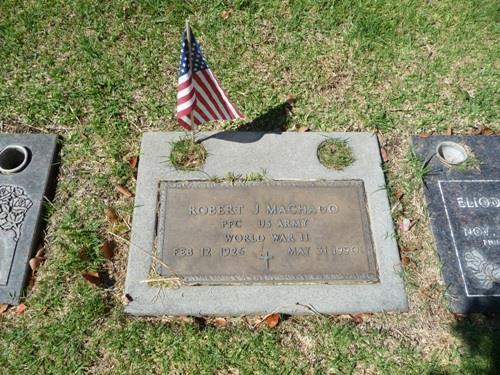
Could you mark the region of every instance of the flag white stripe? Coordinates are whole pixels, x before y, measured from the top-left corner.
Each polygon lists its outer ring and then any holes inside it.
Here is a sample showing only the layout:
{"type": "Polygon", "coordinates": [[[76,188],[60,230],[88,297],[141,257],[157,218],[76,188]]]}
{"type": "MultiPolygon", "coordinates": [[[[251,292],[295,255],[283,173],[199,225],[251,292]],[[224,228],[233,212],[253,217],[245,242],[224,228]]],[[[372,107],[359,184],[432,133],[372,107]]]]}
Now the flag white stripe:
{"type": "Polygon", "coordinates": [[[234,107],[218,83],[217,80],[213,74],[210,69],[206,70],[212,79],[221,95],[229,109],[231,111],[234,118],[240,118],[234,107]]]}
{"type": "Polygon", "coordinates": [[[192,125],[191,120],[188,116],[183,116],[182,119],[184,121],[191,126],[192,125]]]}
{"type": "Polygon", "coordinates": [[[177,99],[180,99],[185,96],[189,94],[193,89],[194,88],[192,84],[191,85],[180,91],[178,91],[177,95],[177,99]]]}
{"type": "Polygon", "coordinates": [[[203,98],[206,101],[217,117],[218,118],[222,118],[222,117],[219,112],[210,99],[205,92],[199,85],[196,81],[195,79],[193,82],[196,90],[203,98]]]}
{"type": "Polygon", "coordinates": [[[200,122],[200,124],[204,122],[205,122],[205,121],[201,115],[196,111],[192,112],[194,113],[194,117],[200,122]]]}
{"type": "Polygon", "coordinates": [[[194,94],[193,97],[188,101],[181,104],[177,106],[177,111],[180,112],[189,107],[194,103],[196,98],[194,94]]]}
{"type": "MultiPolygon", "coordinates": [[[[223,104],[223,103],[220,102],[219,98],[216,93],[212,90],[212,88],[210,84],[206,79],[202,72],[200,71],[197,75],[204,84],[206,88],[210,91],[211,95],[211,97],[223,113],[225,119],[231,119],[231,117],[227,112],[223,104]]],[[[217,83],[215,80],[214,82],[217,87],[217,83]]]]}
{"type": "Polygon", "coordinates": [[[178,84],[180,85],[186,81],[191,77],[191,71],[188,71],[188,73],[183,75],[179,77],[178,84]]]}

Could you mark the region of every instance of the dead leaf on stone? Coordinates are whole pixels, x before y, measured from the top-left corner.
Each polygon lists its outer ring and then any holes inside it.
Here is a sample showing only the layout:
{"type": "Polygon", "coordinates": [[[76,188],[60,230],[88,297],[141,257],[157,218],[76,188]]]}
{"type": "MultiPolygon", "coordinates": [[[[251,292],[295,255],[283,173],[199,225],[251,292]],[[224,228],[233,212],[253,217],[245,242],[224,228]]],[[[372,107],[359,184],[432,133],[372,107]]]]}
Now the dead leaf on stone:
{"type": "Polygon", "coordinates": [[[134,196],[127,188],[122,185],[116,185],[115,190],[122,195],[127,198],[131,198],[134,196]]]}
{"type": "Polygon", "coordinates": [[[280,315],[276,313],[275,314],[271,314],[265,317],[262,322],[270,328],[272,328],[276,327],[279,323],[280,319],[280,315]]]}
{"type": "Polygon", "coordinates": [[[93,285],[94,286],[100,286],[102,283],[102,281],[99,274],[96,272],[90,271],[86,271],[82,273],[83,278],[93,285]]]}
{"type": "Polygon", "coordinates": [[[297,131],[298,132],[308,132],[311,130],[308,127],[304,126],[300,126],[297,131]]]}
{"type": "Polygon", "coordinates": [[[408,232],[411,228],[413,224],[413,223],[410,219],[406,218],[403,218],[400,223],[399,227],[401,232],[408,232]]]}
{"type": "Polygon", "coordinates": [[[431,132],[427,132],[423,131],[424,132],[420,132],[419,135],[420,138],[427,138],[431,136],[432,134],[431,132]]]}
{"type": "Polygon", "coordinates": [[[133,156],[129,158],[128,159],[127,161],[131,168],[135,169],[137,167],[138,161],[138,156],[133,156]]]}
{"type": "Polygon", "coordinates": [[[363,314],[353,314],[355,315],[350,315],[353,321],[357,324],[359,324],[363,322],[364,321],[364,317],[363,314]]]}
{"type": "Polygon", "coordinates": [[[105,211],[106,216],[110,223],[115,223],[118,221],[118,217],[114,209],[110,207],[107,207],[105,211]]]}
{"type": "Polygon", "coordinates": [[[0,304],[0,314],[3,314],[4,313],[9,309],[10,305],[6,304],[0,304]]]}
{"type": "Polygon", "coordinates": [[[411,260],[409,256],[404,256],[401,258],[403,266],[406,266],[410,264],[411,260]]]}
{"type": "Polygon", "coordinates": [[[215,326],[220,327],[225,327],[227,325],[227,321],[226,319],[221,317],[216,317],[218,318],[214,318],[211,323],[215,326]]]}
{"type": "Polygon", "coordinates": [[[15,312],[16,312],[16,315],[20,315],[26,310],[27,306],[23,303],[22,303],[18,305],[15,312]]]}
{"type": "Polygon", "coordinates": [[[380,152],[381,152],[381,156],[383,161],[386,162],[389,160],[388,152],[385,147],[381,147],[380,152]]]}
{"type": "Polygon", "coordinates": [[[101,252],[104,257],[109,260],[112,260],[114,256],[115,242],[111,240],[106,240],[101,247],[101,252]]]}
{"type": "Polygon", "coordinates": [[[451,123],[450,126],[449,124],[446,132],[446,135],[450,136],[453,135],[453,129],[451,123]]]}

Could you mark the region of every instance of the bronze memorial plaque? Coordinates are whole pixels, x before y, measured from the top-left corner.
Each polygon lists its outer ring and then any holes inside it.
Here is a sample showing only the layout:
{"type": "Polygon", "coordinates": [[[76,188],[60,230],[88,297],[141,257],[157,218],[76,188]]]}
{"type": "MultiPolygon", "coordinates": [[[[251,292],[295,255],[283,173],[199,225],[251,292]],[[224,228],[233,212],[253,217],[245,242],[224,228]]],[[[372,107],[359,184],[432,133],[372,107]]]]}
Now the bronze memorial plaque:
{"type": "Polygon", "coordinates": [[[187,283],[216,284],[270,282],[277,283],[378,282],[378,274],[367,209],[363,182],[358,180],[343,181],[272,181],[231,184],[208,182],[160,182],[159,209],[157,228],[157,251],[162,263],[159,267],[160,274],[166,276],[178,276],[187,283]]]}

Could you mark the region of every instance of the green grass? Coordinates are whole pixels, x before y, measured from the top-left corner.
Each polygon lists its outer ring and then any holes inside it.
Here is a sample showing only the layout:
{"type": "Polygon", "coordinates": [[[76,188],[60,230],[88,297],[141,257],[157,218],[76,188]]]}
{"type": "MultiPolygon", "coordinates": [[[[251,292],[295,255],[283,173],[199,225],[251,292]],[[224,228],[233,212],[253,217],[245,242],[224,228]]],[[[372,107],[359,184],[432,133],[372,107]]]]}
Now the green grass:
{"type": "Polygon", "coordinates": [[[351,165],[354,161],[353,153],[349,145],[347,140],[335,139],[328,139],[320,144],[318,148],[318,157],[321,163],[327,167],[333,169],[338,170],[342,170],[346,168],[351,165]]]}
{"type": "Polygon", "coordinates": [[[173,143],[171,148],[170,161],[173,166],[177,169],[182,170],[196,170],[200,168],[205,161],[206,157],[206,151],[204,147],[201,143],[197,143],[188,137],[173,143]]]}
{"type": "MultiPolygon", "coordinates": [[[[63,0],[0,1],[0,132],[51,132],[62,136],[61,164],[57,193],[50,211],[44,243],[47,259],[38,271],[35,284],[24,301],[28,309],[19,316],[12,312],[0,315],[0,374],[126,373],[318,373],[346,374],[377,373],[433,374],[494,373],[498,367],[499,319],[481,317],[462,320],[448,314],[418,178],[423,174],[422,165],[408,155],[408,136],[422,131],[444,133],[451,123],[456,134],[466,134],[483,125],[499,132],[498,2],[490,0],[446,0],[435,2],[419,0],[329,1],[323,0],[253,1],[63,0]],[[260,117],[260,124],[291,95],[296,98],[292,115],[282,124],[290,129],[306,127],[314,131],[376,131],[383,141],[391,159],[385,164],[395,223],[402,217],[411,217],[416,223],[411,232],[398,234],[399,248],[413,260],[405,270],[410,307],[408,314],[367,314],[359,325],[348,317],[331,318],[317,317],[287,319],[275,329],[254,329],[243,319],[234,319],[226,329],[157,319],[140,319],[124,316],[122,294],[133,202],[118,195],[113,188],[119,183],[134,192],[134,171],[127,159],[138,154],[142,132],[180,130],[174,115],[181,31],[188,16],[210,65],[236,105],[250,121],[260,117]],[[107,272],[116,285],[97,289],[80,277],[83,271],[107,272]],[[106,261],[100,253],[101,243],[112,235],[119,243],[114,262],[106,261]],[[111,205],[120,217],[119,225],[108,224],[104,211],[111,205]],[[392,194],[405,193],[398,203],[392,194]]],[[[242,122],[206,124],[205,129],[237,129],[242,122]]]]}

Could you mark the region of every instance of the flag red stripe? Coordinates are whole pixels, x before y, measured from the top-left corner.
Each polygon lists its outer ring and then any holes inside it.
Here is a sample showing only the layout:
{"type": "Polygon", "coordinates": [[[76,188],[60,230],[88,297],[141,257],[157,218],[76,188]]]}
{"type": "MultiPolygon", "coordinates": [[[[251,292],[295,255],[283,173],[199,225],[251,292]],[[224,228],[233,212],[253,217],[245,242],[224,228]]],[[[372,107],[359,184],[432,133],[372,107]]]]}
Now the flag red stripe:
{"type": "Polygon", "coordinates": [[[194,113],[194,121],[196,125],[200,125],[200,124],[205,122],[205,121],[201,115],[200,115],[199,111],[195,110],[194,113]]]}
{"type": "Polygon", "coordinates": [[[198,102],[196,108],[197,112],[203,120],[203,122],[207,122],[211,120],[210,119],[204,112],[202,108],[198,105],[199,103],[198,102]]]}
{"type": "Polygon", "coordinates": [[[210,84],[212,87],[212,89],[215,93],[226,110],[227,113],[229,117],[229,119],[231,119],[235,118],[235,114],[233,114],[233,112],[227,102],[228,101],[224,94],[221,92],[222,90],[217,80],[215,80],[215,76],[212,72],[207,69],[203,70],[202,71],[202,72],[206,79],[210,84]]]}
{"type": "Polygon", "coordinates": [[[217,119],[225,119],[226,117],[220,105],[215,99],[211,93],[209,88],[205,85],[202,79],[196,74],[195,73],[194,80],[198,86],[203,92],[206,95],[205,100],[209,99],[207,100],[211,101],[207,104],[212,104],[212,109],[214,109],[217,115],[217,119]]]}
{"type": "Polygon", "coordinates": [[[181,123],[179,124],[188,130],[190,131],[191,130],[191,126],[182,119],[180,118],[178,118],[178,122],[181,123]]]}
{"type": "Polygon", "coordinates": [[[208,82],[219,101],[224,107],[225,111],[227,114],[226,118],[228,119],[232,119],[233,117],[232,113],[227,104],[225,98],[221,95],[220,88],[218,84],[212,77],[209,72],[206,69],[201,71],[201,72],[204,76],[207,82],[208,82]]]}
{"type": "Polygon", "coordinates": [[[220,82],[210,69],[208,72],[213,79],[217,84],[222,96],[223,96],[225,101],[230,108],[231,111],[234,117],[232,118],[242,118],[244,117],[238,110],[230,100],[227,94],[223,88],[220,82]]]}
{"type": "Polygon", "coordinates": [[[192,91],[191,91],[186,95],[182,97],[177,99],[177,106],[186,102],[190,100],[195,94],[194,87],[192,91]]]}
{"type": "Polygon", "coordinates": [[[218,119],[222,119],[222,117],[219,113],[217,106],[210,100],[210,96],[206,94],[206,88],[200,84],[196,78],[194,80],[195,85],[195,89],[201,94],[198,97],[200,101],[207,109],[214,119],[214,120],[218,119]]]}
{"type": "Polygon", "coordinates": [[[221,118],[222,120],[229,119],[231,118],[224,105],[217,95],[216,90],[215,91],[212,85],[213,85],[213,81],[207,80],[205,76],[202,72],[198,72],[198,73],[195,78],[199,78],[203,83],[207,89],[210,94],[210,98],[212,102],[216,104],[219,109],[219,111],[221,114],[221,118]]]}
{"type": "MultiPolygon", "coordinates": [[[[202,114],[209,119],[207,121],[217,120],[216,119],[209,111],[206,107],[201,101],[202,100],[197,100],[197,108],[199,108],[201,113],[204,113],[202,114]]],[[[201,96],[200,94],[200,99],[202,99],[201,96]]]]}
{"type": "Polygon", "coordinates": [[[186,88],[191,84],[191,80],[189,79],[185,81],[184,82],[179,84],[178,88],[178,92],[186,88]]]}
{"type": "Polygon", "coordinates": [[[192,105],[183,110],[178,112],[177,116],[179,117],[188,116],[190,114],[194,107],[194,105],[192,105]]]}

